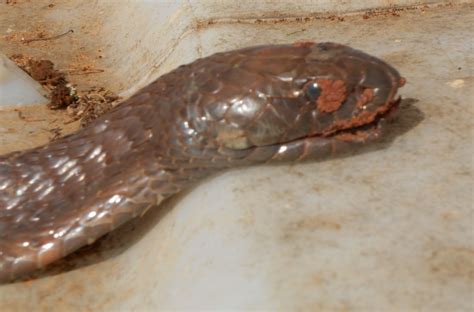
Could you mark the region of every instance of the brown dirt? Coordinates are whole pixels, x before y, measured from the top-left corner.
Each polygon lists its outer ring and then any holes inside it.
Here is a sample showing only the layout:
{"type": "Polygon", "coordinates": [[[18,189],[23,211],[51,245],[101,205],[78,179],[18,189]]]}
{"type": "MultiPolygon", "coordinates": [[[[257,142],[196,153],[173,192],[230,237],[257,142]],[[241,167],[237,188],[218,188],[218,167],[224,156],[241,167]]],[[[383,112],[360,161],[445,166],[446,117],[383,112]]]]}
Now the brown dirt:
{"type": "Polygon", "coordinates": [[[321,95],[318,97],[317,104],[318,109],[322,112],[326,112],[328,113],[336,111],[343,103],[347,96],[347,92],[346,87],[344,81],[340,80],[320,79],[316,81],[321,90],[321,95]]]}
{"type": "Polygon", "coordinates": [[[398,107],[400,103],[401,99],[399,98],[396,100],[388,103],[378,108],[374,111],[365,111],[358,115],[358,116],[348,120],[340,120],[333,123],[333,125],[324,132],[323,135],[330,135],[340,130],[353,128],[361,126],[370,124],[378,117],[382,115],[389,117],[394,114],[398,107]]]}
{"type": "Polygon", "coordinates": [[[342,141],[351,142],[364,140],[368,138],[369,137],[369,133],[366,131],[358,131],[353,133],[351,132],[346,132],[338,134],[336,136],[337,139],[342,141]]]}
{"type": "Polygon", "coordinates": [[[28,149],[43,145],[60,137],[76,131],[79,125],[79,122],[65,124],[64,121],[70,119],[65,110],[51,110],[45,105],[28,105],[16,108],[0,110],[0,115],[1,125],[3,129],[0,133],[0,155],[6,154],[11,152],[28,149]]]}
{"type": "Polygon", "coordinates": [[[17,32],[15,33],[2,36],[2,37],[5,41],[12,42],[21,42],[19,43],[27,44],[31,42],[36,41],[46,40],[52,36],[46,29],[44,26],[38,26],[35,30],[31,31],[17,32]]]}
{"type": "Polygon", "coordinates": [[[54,109],[62,109],[67,107],[73,103],[76,100],[74,88],[68,82],[64,73],[54,68],[54,63],[49,60],[36,60],[30,57],[20,54],[16,54],[10,57],[14,62],[34,79],[40,83],[49,93],[49,96],[51,101],[48,105],[49,108],[54,109]]]}
{"type": "Polygon", "coordinates": [[[357,102],[356,105],[358,108],[363,109],[366,104],[373,100],[374,96],[374,92],[372,89],[368,88],[366,88],[362,93],[357,102]]]}
{"type": "Polygon", "coordinates": [[[93,88],[83,93],[79,92],[78,100],[73,103],[74,104],[68,106],[67,110],[70,116],[73,116],[73,120],[81,119],[81,125],[83,127],[95,119],[109,111],[118,104],[121,98],[114,93],[109,90],[100,87],[98,88],[93,88]]]}
{"type": "MultiPolygon", "coordinates": [[[[66,109],[71,120],[65,122],[67,123],[81,119],[81,126],[84,126],[101,115],[107,112],[120,102],[120,97],[110,91],[100,87],[96,87],[83,91],[78,91],[69,81],[65,72],[55,69],[54,63],[49,60],[37,60],[22,54],[17,54],[10,57],[14,62],[34,79],[40,83],[49,93],[49,97],[51,101],[47,106],[51,109],[66,109]]],[[[94,69],[83,65],[82,67],[75,69],[83,73],[94,69]]]]}

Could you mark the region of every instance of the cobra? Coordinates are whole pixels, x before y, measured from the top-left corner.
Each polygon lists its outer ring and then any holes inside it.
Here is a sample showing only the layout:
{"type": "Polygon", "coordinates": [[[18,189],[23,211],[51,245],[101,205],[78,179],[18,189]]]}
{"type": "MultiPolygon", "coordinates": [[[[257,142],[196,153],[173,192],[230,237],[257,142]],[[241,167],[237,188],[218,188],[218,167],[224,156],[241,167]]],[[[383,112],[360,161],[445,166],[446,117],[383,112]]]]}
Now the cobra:
{"type": "Polygon", "coordinates": [[[306,42],[287,45],[258,46],[216,54],[179,67],[146,86],[114,109],[75,133],[41,147],[0,156],[0,281],[9,281],[43,267],[94,241],[133,218],[143,215],[150,208],[201,179],[226,168],[273,162],[323,159],[349,151],[374,141],[382,135],[384,128],[383,120],[398,106],[397,91],[405,82],[396,70],[385,62],[362,52],[340,44],[306,42]]]}

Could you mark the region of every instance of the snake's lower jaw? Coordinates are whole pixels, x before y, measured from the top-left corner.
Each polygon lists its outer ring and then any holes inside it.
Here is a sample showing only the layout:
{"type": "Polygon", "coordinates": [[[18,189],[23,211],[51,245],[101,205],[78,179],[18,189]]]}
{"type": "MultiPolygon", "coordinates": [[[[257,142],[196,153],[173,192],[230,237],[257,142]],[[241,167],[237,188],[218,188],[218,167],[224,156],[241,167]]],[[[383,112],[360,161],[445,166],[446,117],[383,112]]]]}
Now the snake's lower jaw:
{"type": "Polygon", "coordinates": [[[386,127],[387,122],[394,119],[399,106],[401,101],[401,97],[399,97],[395,100],[391,101],[389,109],[385,111],[381,114],[377,116],[373,121],[367,124],[357,127],[353,129],[349,129],[336,134],[335,137],[341,137],[341,135],[354,134],[360,138],[367,138],[367,141],[372,141],[382,136],[386,127]]]}
{"type": "Polygon", "coordinates": [[[369,138],[375,138],[380,136],[387,120],[393,119],[396,112],[401,101],[400,97],[395,100],[391,101],[383,108],[369,115],[354,118],[353,120],[345,120],[339,123],[342,125],[346,124],[351,126],[345,127],[338,129],[332,130],[325,134],[315,135],[317,137],[332,139],[331,138],[341,139],[345,141],[354,140],[360,141],[360,139],[369,138]]]}
{"type": "Polygon", "coordinates": [[[328,135],[314,135],[301,138],[278,146],[257,147],[257,155],[264,155],[268,152],[270,156],[265,162],[282,161],[287,161],[324,160],[336,156],[354,152],[370,143],[378,140],[384,136],[387,122],[393,118],[400,102],[400,98],[389,103],[390,107],[370,122],[362,125],[333,132],[328,135]]]}
{"type": "Polygon", "coordinates": [[[395,118],[397,110],[401,101],[400,97],[390,103],[390,108],[382,114],[378,116],[371,122],[367,124],[349,129],[342,130],[325,137],[314,137],[312,144],[316,146],[324,146],[322,145],[330,146],[330,152],[320,155],[324,157],[315,157],[318,158],[322,158],[328,156],[334,156],[357,150],[357,148],[365,146],[384,137],[388,122],[395,118]],[[319,140],[321,142],[315,142],[319,140]]]}

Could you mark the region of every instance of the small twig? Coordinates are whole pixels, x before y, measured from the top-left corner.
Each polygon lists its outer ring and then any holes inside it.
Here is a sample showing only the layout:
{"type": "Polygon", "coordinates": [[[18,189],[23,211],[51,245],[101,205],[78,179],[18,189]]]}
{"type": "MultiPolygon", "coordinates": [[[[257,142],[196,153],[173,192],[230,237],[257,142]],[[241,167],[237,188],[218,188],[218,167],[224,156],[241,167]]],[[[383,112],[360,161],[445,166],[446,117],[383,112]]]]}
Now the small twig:
{"type": "Polygon", "coordinates": [[[96,92],[88,94],[88,99],[93,99],[90,97],[94,96],[98,97],[103,103],[107,102],[107,101],[104,96],[103,96],[100,94],[96,92]]]}
{"type": "Polygon", "coordinates": [[[104,72],[106,70],[100,69],[94,69],[86,71],[82,71],[79,69],[77,70],[64,70],[70,75],[80,75],[95,74],[104,72]]]}
{"type": "Polygon", "coordinates": [[[43,119],[38,119],[25,117],[21,111],[19,110],[14,110],[17,112],[19,119],[20,119],[27,122],[35,122],[46,121],[43,119]]]}
{"type": "Polygon", "coordinates": [[[57,82],[60,79],[65,77],[61,77],[55,76],[57,77],[52,77],[41,80],[38,80],[38,82],[44,86],[51,83],[57,82]]]}
{"type": "Polygon", "coordinates": [[[299,30],[285,34],[288,35],[292,35],[302,32],[306,31],[306,29],[301,29],[299,30]]]}
{"type": "Polygon", "coordinates": [[[14,110],[17,112],[19,119],[24,120],[26,119],[23,115],[21,111],[17,110],[14,110]]]}
{"type": "Polygon", "coordinates": [[[81,119],[81,116],[76,116],[72,117],[70,120],[66,120],[62,123],[65,125],[67,125],[77,121],[81,119]]]}
{"type": "Polygon", "coordinates": [[[62,128],[58,127],[54,128],[48,130],[52,135],[53,136],[49,139],[52,141],[53,141],[59,138],[60,137],[61,137],[62,128]]]}
{"type": "Polygon", "coordinates": [[[55,36],[50,37],[40,38],[27,39],[23,40],[23,43],[28,43],[36,41],[41,41],[54,40],[62,37],[74,32],[72,29],[71,29],[66,32],[55,36]]]}

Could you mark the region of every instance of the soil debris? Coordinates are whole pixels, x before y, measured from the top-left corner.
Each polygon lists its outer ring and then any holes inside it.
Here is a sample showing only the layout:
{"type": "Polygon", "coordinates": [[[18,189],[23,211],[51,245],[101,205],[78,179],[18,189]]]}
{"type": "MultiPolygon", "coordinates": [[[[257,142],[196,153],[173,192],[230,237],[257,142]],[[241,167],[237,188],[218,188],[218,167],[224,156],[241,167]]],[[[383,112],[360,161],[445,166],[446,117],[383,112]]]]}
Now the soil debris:
{"type": "MultiPolygon", "coordinates": [[[[72,28],[66,31],[66,32],[55,35],[51,34],[47,28],[43,26],[38,26],[34,31],[18,32],[2,36],[4,40],[12,42],[20,42],[24,44],[28,44],[32,42],[40,41],[44,41],[55,40],[66,36],[75,32],[72,28]]],[[[17,3],[10,3],[11,6],[17,3]]]]}
{"type": "Polygon", "coordinates": [[[64,73],[54,68],[54,63],[49,60],[36,60],[21,54],[16,54],[10,57],[15,63],[37,81],[48,91],[51,102],[47,105],[50,109],[62,109],[66,108],[74,102],[77,97],[75,88],[68,82],[64,73]]]}
{"type": "Polygon", "coordinates": [[[81,119],[81,126],[83,127],[95,119],[109,111],[120,102],[121,98],[111,91],[101,87],[89,89],[88,91],[78,95],[78,99],[73,103],[67,107],[67,112],[73,119],[73,121],[81,119]]]}
{"type": "Polygon", "coordinates": [[[373,100],[374,96],[374,90],[370,88],[365,88],[364,90],[359,97],[358,102],[357,100],[356,106],[360,109],[365,109],[365,105],[373,100]]]}
{"type": "Polygon", "coordinates": [[[317,104],[318,109],[322,112],[333,112],[337,110],[343,103],[347,96],[347,92],[346,87],[344,81],[340,80],[318,79],[317,82],[318,85],[321,89],[321,95],[318,97],[317,104]]]}
{"type": "MultiPolygon", "coordinates": [[[[14,62],[34,79],[40,83],[48,92],[50,101],[47,108],[54,109],[66,109],[71,119],[65,123],[69,123],[77,120],[81,120],[81,126],[84,126],[101,115],[107,112],[119,103],[121,98],[111,91],[104,88],[98,87],[83,91],[79,91],[67,79],[68,72],[63,71],[56,69],[53,62],[49,60],[37,60],[22,54],[15,54],[10,57],[14,62]]],[[[90,70],[90,68],[85,68],[85,70],[90,70]]]]}

